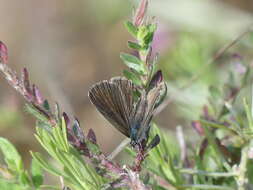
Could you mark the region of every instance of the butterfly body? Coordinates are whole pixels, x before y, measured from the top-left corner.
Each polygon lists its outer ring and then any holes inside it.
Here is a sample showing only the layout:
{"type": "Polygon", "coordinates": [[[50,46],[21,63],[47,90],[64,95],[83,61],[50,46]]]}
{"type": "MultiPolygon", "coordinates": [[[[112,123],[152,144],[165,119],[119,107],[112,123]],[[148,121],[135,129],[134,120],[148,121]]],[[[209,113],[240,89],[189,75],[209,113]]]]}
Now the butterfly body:
{"type": "Polygon", "coordinates": [[[140,96],[136,98],[134,94],[138,89],[131,81],[121,77],[116,77],[109,80],[102,81],[92,86],[89,92],[89,97],[91,101],[96,107],[99,112],[116,128],[123,134],[131,139],[132,146],[139,145],[147,142],[149,129],[150,129],[150,123],[153,116],[153,112],[158,99],[160,95],[160,87],[152,89],[148,92],[143,90],[139,90],[140,96]]]}

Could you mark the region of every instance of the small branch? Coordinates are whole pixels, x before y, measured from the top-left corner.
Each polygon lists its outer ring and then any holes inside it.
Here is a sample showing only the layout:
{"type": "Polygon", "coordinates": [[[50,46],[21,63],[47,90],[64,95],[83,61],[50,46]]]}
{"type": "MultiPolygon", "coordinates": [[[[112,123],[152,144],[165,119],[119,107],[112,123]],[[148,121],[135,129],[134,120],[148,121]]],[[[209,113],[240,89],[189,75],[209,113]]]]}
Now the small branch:
{"type": "Polygon", "coordinates": [[[185,168],[184,169],[180,169],[180,172],[185,174],[196,175],[201,175],[213,177],[227,177],[236,176],[239,175],[235,172],[224,172],[226,173],[222,172],[208,172],[200,170],[197,170],[185,168]]]}
{"type": "Polygon", "coordinates": [[[188,185],[183,185],[178,188],[183,189],[189,189],[189,188],[193,190],[197,189],[200,190],[235,190],[234,188],[226,187],[227,186],[212,185],[196,184],[190,184],[188,185]]]}
{"type": "Polygon", "coordinates": [[[147,155],[146,155],[144,150],[140,148],[139,149],[137,155],[135,159],[134,165],[133,167],[133,171],[137,172],[138,174],[141,170],[141,165],[142,163],[145,159],[147,155]]]}
{"type": "Polygon", "coordinates": [[[246,186],[248,182],[248,180],[246,174],[247,170],[248,154],[249,147],[247,146],[243,148],[241,154],[241,159],[240,163],[238,167],[238,177],[237,182],[238,186],[238,190],[246,190],[246,186]]]}
{"type": "Polygon", "coordinates": [[[115,149],[109,156],[107,156],[108,161],[109,160],[113,160],[126,146],[130,143],[130,139],[129,138],[125,138],[115,149]]]}
{"type": "Polygon", "coordinates": [[[65,185],[64,184],[64,180],[62,176],[59,177],[60,179],[61,188],[64,189],[65,185]]]}
{"type": "Polygon", "coordinates": [[[183,165],[184,164],[187,158],[187,154],[185,141],[183,131],[181,126],[177,126],[176,131],[177,137],[179,144],[181,152],[180,150],[181,161],[183,165]]]}
{"type": "Polygon", "coordinates": [[[177,92],[173,94],[164,101],[156,110],[154,114],[155,115],[159,114],[162,110],[174,100],[174,98],[178,96],[178,95],[183,92],[181,91],[191,86],[194,81],[198,80],[200,76],[204,73],[206,68],[217,60],[229,49],[238,42],[245,36],[250,32],[252,31],[252,26],[250,26],[247,30],[243,32],[239,35],[233,40],[229,43],[222,47],[209,61],[198,70],[197,74],[196,74],[191,78],[183,85],[180,87],[179,88],[180,92],[177,92]]]}

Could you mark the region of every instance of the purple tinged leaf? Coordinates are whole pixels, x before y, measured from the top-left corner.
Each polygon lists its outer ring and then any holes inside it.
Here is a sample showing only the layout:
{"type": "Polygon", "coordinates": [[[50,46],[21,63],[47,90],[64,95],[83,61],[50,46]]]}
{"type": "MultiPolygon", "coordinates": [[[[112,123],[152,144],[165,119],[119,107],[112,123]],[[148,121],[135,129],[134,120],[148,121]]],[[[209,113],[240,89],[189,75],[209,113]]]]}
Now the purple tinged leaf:
{"type": "Polygon", "coordinates": [[[74,123],[72,129],[73,133],[78,139],[80,141],[84,141],[84,135],[82,129],[81,129],[79,121],[76,119],[75,118],[74,123]]]}
{"type": "Polygon", "coordinates": [[[191,126],[192,124],[192,126],[196,131],[199,135],[203,136],[204,134],[204,129],[202,127],[200,122],[198,121],[192,121],[191,126]]]}
{"type": "Polygon", "coordinates": [[[21,78],[24,89],[28,94],[29,95],[31,95],[31,91],[29,78],[29,74],[26,68],[23,68],[22,73],[22,74],[21,78]]]}
{"type": "Polygon", "coordinates": [[[7,47],[4,43],[0,41],[0,59],[2,63],[7,64],[8,58],[8,51],[7,47]]]}
{"type": "Polygon", "coordinates": [[[150,90],[155,87],[159,85],[158,84],[162,82],[163,81],[163,77],[162,72],[161,70],[158,70],[153,76],[149,84],[149,90],[150,90]]]}
{"type": "Polygon", "coordinates": [[[68,131],[67,136],[68,142],[69,142],[74,146],[76,146],[77,142],[76,138],[70,133],[68,131]]]}
{"type": "Polygon", "coordinates": [[[85,142],[81,142],[78,147],[76,147],[82,154],[88,157],[92,156],[91,155],[89,150],[85,142]]]}
{"type": "Polygon", "coordinates": [[[35,99],[36,103],[40,105],[43,104],[44,101],[42,96],[37,86],[33,84],[32,86],[33,94],[33,95],[35,99]]]}
{"type": "Polygon", "coordinates": [[[148,149],[150,150],[157,146],[160,142],[160,138],[159,135],[156,135],[149,144],[147,148],[148,149]]]}
{"type": "Polygon", "coordinates": [[[135,26],[139,26],[142,25],[142,24],[144,20],[147,9],[148,4],[148,0],[141,0],[140,4],[136,12],[136,14],[134,18],[134,21],[133,22],[135,26]]]}
{"type": "Polygon", "coordinates": [[[148,89],[149,91],[156,87],[161,86],[160,95],[158,100],[155,106],[156,109],[164,100],[167,94],[167,86],[165,82],[164,83],[163,78],[162,71],[160,70],[158,70],[153,76],[149,84],[148,89]]]}
{"type": "Polygon", "coordinates": [[[208,106],[206,105],[204,105],[203,108],[203,114],[205,119],[208,120],[212,120],[212,119],[209,114],[208,106]]]}
{"type": "Polygon", "coordinates": [[[92,142],[92,143],[97,144],[97,141],[95,133],[93,130],[94,129],[89,129],[87,136],[87,139],[92,142]]]}
{"type": "Polygon", "coordinates": [[[43,107],[46,111],[50,112],[50,106],[47,100],[45,99],[43,102],[43,107]]]}
{"type": "Polygon", "coordinates": [[[234,65],[236,72],[237,72],[242,75],[246,73],[247,69],[244,65],[238,62],[236,63],[234,63],[234,65]]]}
{"type": "MultiPolygon", "coordinates": [[[[145,59],[146,63],[147,63],[151,61],[152,49],[152,47],[150,47],[148,51],[148,53],[146,57],[146,61],[145,59]]],[[[152,64],[147,66],[151,67],[150,69],[152,69],[152,65],[152,64]]]]}

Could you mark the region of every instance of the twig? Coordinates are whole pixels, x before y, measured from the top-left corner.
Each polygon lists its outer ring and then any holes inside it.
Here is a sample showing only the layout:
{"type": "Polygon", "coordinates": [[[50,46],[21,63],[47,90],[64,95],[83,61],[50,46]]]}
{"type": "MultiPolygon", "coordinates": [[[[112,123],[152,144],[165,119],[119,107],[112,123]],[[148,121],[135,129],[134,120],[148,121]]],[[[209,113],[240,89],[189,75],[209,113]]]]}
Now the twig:
{"type": "Polygon", "coordinates": [[[200,170],[196,170],[188,168],[183,168],[185,169],[180,169],[180,172],[185,174],[196,175],[201,175],[215,177],[226,177],[237,176],[237,173],[235,172],[209,172],[200,170]]]}
{"type": "Polygon", "coordinates": [[[183,165],[186,160],[187,158],[186,146],[184,136],[183,131],[181,126],[177,126],[176,131],[177,137],[179,144],[181,152],[181,161],[183,165]]]}
{"type": "Polygon", "coordinates": [[[115,149],[107,158],[108,160],[112,160],[130,143],[130,139],[129,138],[125,138],[115,149]]]}
{"type": "MultiPolygon", "coordinates": [[[[187,88],[192,85],[193,82],[199,79],[199,78],[204,72],[206,68],[217,60],[229,49],[239,41],[246,35],[250,32],[252,31],[252,24],[247,30],[243,32],[239,35],[233,40],[221,48],[209,61],[198,70],[197,74],[196,74],[191,78],[183,85],[180,88],[179,86],[179,90],[183,90],[187,88]]],[[[180,92],[176,92],[173,94],[164,101],[156,110],[154,114],[155,115],[159,114],[160,112],[164,110],[164,108],[172,102],[175,97],[177,97],[180,92]]]]}
{"type": "Polygon", "coordinates": [[[240,163],[238,167],[238,177],[237,182],[238,186],[238,190],[246,190],[246,187],[245,187],[248,182],[248,180],[246,174],[247,170],[248,154],[248,150],[249,150],[248,146],[247,146],[242,149],[241,154],[242,154],[240,163]]]}
{"type": "Polygon", "coordinates": [[[192,189],[196,190],[194,189],[198,190],[196,189],[201,190],[234,190],[236,189],[225,186],[213,185],[197,184],[191,184],[187,185],[184,185],[180,186],[180,189],[192,189]]]}
{"type": "Polygon", "coordinates": [[[65,185],[64,184],[64,180],[62,176],[60,176],[60,180],[61,188],[64,189],[65,185]]]}

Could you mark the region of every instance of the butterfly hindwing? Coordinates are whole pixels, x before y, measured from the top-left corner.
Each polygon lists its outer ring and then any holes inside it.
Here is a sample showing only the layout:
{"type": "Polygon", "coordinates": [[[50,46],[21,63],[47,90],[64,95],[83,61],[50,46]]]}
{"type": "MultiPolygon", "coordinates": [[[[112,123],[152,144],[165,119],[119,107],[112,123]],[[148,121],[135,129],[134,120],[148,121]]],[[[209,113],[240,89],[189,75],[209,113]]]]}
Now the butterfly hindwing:
{"type": "Polygon", "coordinates": [[[145,114],[142,119],[139,130],[138,131],[137,136],[136,138],[141,142],[142,140],[146,140],[147,137],[148,139],[148,135],[150,127],[150,123],[152,119],[153,115],[153,112],[155,108],[155,106],[160,96],[160,92],[163,87],[163,84],[160,84],[156,87],[147,92],[146,97],[147,102],[145,112],[145,114]]]}

